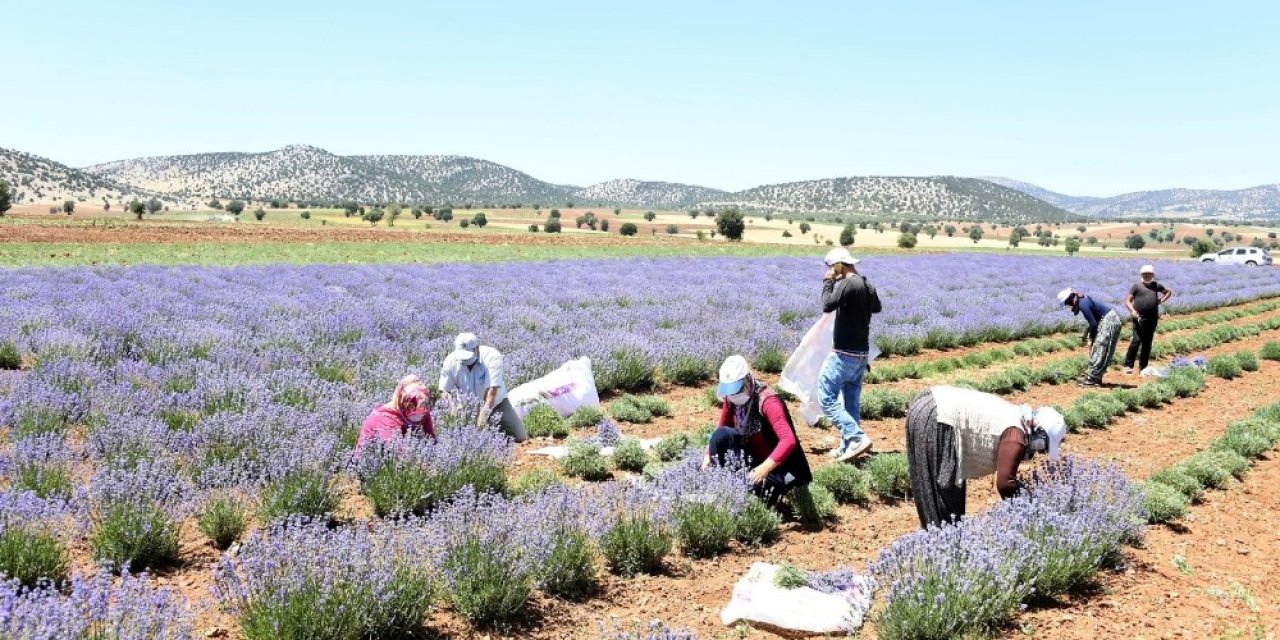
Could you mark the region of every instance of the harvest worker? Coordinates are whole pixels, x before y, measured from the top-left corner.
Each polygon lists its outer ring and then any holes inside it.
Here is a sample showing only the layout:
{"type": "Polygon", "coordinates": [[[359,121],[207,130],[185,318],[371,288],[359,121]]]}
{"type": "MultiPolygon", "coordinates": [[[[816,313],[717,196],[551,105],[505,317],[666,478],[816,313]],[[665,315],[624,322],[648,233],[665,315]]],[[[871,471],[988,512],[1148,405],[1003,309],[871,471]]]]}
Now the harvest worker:
{"type": "Polygon", "coordinates": [[[849,461],[868,452],[873,444],[860,427],[860,401],[863,379],[868,366],[870,321],[872,315],[881,311],[881,304],[875,288],[855,269],[859,261],[846,248],[836,248],[827,253],[824,261],[829,268],[823,279],[822,304],[824,313],[834,312],[833,350],[824,361],[818,379],[818,397],[824,414],[841,432],[841,444],[830,454],[842,462],[849,461]]]}
{"type": "Polygon", "coordinates": [[[965,513],[966,481],[994,474],[996,489],[1002,498],[1007,499],[1017,494],[1021,487],[1017,474],[1020,463],[1038,453],[1047,452],[1052,459],[1058,457],[1060,444],[1066,433],[1064,417],[1052,408],[1042,407],[1034,412],[1027,406],[1016,406],[994,395],[952,386],[935,386],[918,394],[910,404],[906,422],[906,445],[913,495],[922,528],[960,520],[965,513]]]}
{"type": "Polygon", "coordinates": [[[362,426],[355,451],[357,456],[366,444],[374,440],[389,441],[399,436],[404,436],[413,433],[421,433],[431,437],[435,437],[431,408],[431,400],[429,388],[415,375],[407,375],[399,381],[389,402],[375,408],[367,417],[362,426]]]}
{"type": "Polygon", "coordinates": [[[476,425],[486,425],[493,414],[498,416],[501,429],[518,443],[527,440],[527,433],[521,418],[508,398],[503,375],[503,357],[499,351],[489,346],[481,346],[476,335],[472,333],[461,333],[454,340],[454,351],[447,356],[443,364],[438,386],[441,392],[474,397],[481,401],[476,425]]]}
{"type": "Polygon", "coordinates": [[[1148,367],[1154,335],[1158,323],[1160,306],[1168,301],[1174,292],[1155,280],[1155,271],[1153,265],[1144,265],[1140,270],[1140,281],[1133,284],[1126,298],[1125,303],[1130,312],[1133,325],[1133,336],[1124,361],[1124,372],[1128,374],[1133,372],[1136,358],[1137,371],[1141,372],[1148,367]]]}
{"type": "Polygon", "coordinates": [[[798,440],[790,414],[784,402],[765,385],[756,380],[745,359],[738,354],[726,359],[720,368],[717,393],[723,403],[719,426],[712,434],[708,450],[703,461],[704,468],[713,462],[720,465],[749,464],[749,474],[755,493],[771,506],[795,486],[808,484],[812,479],[809,465],[798,440]]]}
{"type": "Polygon", "coordinates": [[[1118,340],[1122,322],[1118,314],[1108,306],[1068,287],[1058,293],[1058,301],[1072,310],[1073,314],[1083,315],[1088,325],[1082,336],[1082,343],[1091,344],[1089,369],[1078,385],[1086,387],[1096,387],[1101,385],[1103,376],[1112,361],[1118,340]]]}

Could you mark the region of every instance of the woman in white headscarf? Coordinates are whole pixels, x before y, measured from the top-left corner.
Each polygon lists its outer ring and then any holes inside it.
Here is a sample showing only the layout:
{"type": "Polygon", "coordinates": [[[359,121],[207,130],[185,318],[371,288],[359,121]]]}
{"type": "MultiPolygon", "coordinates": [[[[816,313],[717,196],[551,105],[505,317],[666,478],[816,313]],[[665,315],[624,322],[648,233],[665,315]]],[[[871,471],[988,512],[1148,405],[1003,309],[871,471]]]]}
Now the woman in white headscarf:
{"type": "Polygon", "coordinates": [[[1033,411],[1027,405],[1015,405],[995,395],[959,387],[935,386],[917,395],[909,407],[906,422],[907,453],[914,499],[922,528],[959,520],[965,513],[967,481],[994,475],[996,488],[1001,497],[1007,499],[1017,494],[1021,487],[1017,474],[1020,463],[1044,451],[1055,459],[1067,430],[1063,416],[1049,406],[1033,411]]]}

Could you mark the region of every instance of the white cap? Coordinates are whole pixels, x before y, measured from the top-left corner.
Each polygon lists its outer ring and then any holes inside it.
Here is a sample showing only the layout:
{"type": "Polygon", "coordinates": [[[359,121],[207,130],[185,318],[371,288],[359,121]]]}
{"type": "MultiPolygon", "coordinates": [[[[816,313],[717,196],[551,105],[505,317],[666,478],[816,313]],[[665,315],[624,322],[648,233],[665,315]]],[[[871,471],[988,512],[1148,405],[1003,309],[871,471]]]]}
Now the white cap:
{"type": "Polygon", "coordinates": [[[1065,420],[1061,413],[1050,407],[1040,407],[1035,413],[1034,422],[1036,428],[1043,429],[1047,435],[1050,458],[1055,459],[1059,457],[1061,443],[1067,432],[1065,420]]]}
{"type": "Polygon", "coordinates": [[[856,265],[861,261],[853,256],[847,249],[842,247],[838,247],[830,250],[825,256],[824,261],[827,266],[832,266],[838,263],[850,265],[856,265]]]}
{"type": "Polygon", "coordinates": [[[1154,274],[1155,270],[1153,265],[1148,264],[1141,267],[1140,274],[1154,274]]]}
{"type": "Polygon", "coordinates": [[[727,358],[720,367],[718,377],[719,384],[717,390],[718,397],[722,398],[739,392],[743,386],[744,379],[750,374],[750,368],[745,358],[740,355],[734,355],[727,358]]]}
{"type": "Polygon", "coordinates": [[[472,359],[479,346],[479,342],[477,336],[472,333],[467,332],[459,334],[455,339],[453,356],[457,359],[464,362],[472,359]]]}
{"type": "Polygon", "coordinates": [[[1057,294],[1057,298],[1061,304],[1066,304],[1068,300],[1074,292],[1071,288],[1066,288],[1061,291],[1057,294]]]}

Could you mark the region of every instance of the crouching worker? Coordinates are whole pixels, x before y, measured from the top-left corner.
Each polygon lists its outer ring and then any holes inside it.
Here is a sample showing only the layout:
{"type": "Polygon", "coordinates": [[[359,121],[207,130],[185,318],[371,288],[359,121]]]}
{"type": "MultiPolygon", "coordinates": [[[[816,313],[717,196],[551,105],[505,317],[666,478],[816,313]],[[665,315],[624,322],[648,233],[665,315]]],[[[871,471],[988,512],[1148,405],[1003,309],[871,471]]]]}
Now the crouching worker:
{"type": "Polygon", "coordinates": [[[928,527],[959,520],[965,513],[966,481],[995,474],[996,488],[1002,498],[1007,499],[1017,494],[1021,487],[1017,474],[1020,463],[1038,453],[1046,452],[1055,459],[1067,428],[1063,416],[1052,408],[1042,407],[1033,412],[1030,407],[1014,405],[994,395],[952,386],[935,386],[916,396],[909,407],[906,423],[906,443],[912,489],[921,527],[928,527]]]}
{"type": "Polygon", "coordinates": [[[722,399],[722,410],[718,428],[713,432],[703,466],[711,464],[726,465],[739,460],[749,465],[749,474],[756,494],[771,506],[795,486],[808,484],[812,479],[810,468],[798,440],[789,411],[782,400],[754,378],[745,359],[738,354],[727,358],[719,370],[718,396],[722,399]]]}
{"type": "Polygon", "coordinates": [[[357,456],[366,444],[375,440],[386,441],[412,433],[420,433],[431,437],[435,435],[431,409],[432,405],[429,388],[415,375],[407,375],[399,381],[390,401],[375,408],[364,421],[355,450],[357,456]]]}
{"type": "Polygon", "coordinates": [[[1061,291],[1057,296],[1060,303],[1072,310],[1073,314],[1082,315],[1087,322],[1087,326],[1082,335],[1082,343],[1090,344],[1090,362],[1088,370],[1085,375],[1077,384],[1083,387],[1097,387],[1102,384],[1102,380],[1114,356],[1122,327],[1122,320],[1112,308],[1083,293],[1068,288],[1061,291]]]}
{"type": "Polygon", "coordinates": [[[453,351],[446,358],[443,364],[438,386],[442,394],[451,393],[475,397],[482,402],[476,419],[477,425],[486,425],[492,415],[498,416],[501,429],[516,442],[523,442],[528,438],[526,429],[520,416],[508,398],[504,379],[502,354],[496,348],[480,345],[476,334],[462,333],[456,337],[453,351]]]}

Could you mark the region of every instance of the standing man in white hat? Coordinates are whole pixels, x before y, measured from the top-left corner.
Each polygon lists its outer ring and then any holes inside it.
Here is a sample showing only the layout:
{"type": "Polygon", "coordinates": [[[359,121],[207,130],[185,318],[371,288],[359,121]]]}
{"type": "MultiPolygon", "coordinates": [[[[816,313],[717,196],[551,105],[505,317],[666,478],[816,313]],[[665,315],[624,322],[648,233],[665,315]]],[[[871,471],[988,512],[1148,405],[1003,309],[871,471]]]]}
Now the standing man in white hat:
{"type": "Polygon", "coordinates": [[[873,444],[860,427],[860,400],[863,378],[867,370],[870,347],[869,328],[872,315],[881,312],[881,303],[875,288],[855,270],[858,261],[846,248],[834,248],[826,255],[825,262],[829,268],[823,279],[822,305],[824,313],[834,312],[833,349],[824,362],[818,380],[819,400],[825,415],[840,431],[842,443],[830,454],[841,462],[850,461],[868,452],[873,444]]]}
{"type": "Polygon", "coordinates": [[[1173,292],[1155,280],[1155,271],[1153,265],[1144,265],[1140,270],[1140,280],[1133,285],[1127,295],[1125,303],[1130,312],[1133,325],[1133,336],[1124,361],[1124,373],[1129,374],[1134,371],[1135,359],[1139,373],[1148,367],[1153,340],[1159,317],[1159,307],[1172,297],[1173,292]]]}
{"type": "Polygon", "coordinates": [[[447,356],[443,364],[438,385],[442,394],[452,393],[474,397],[482,401],[477,418],[477,425],[486,424],[492,415],[498,415],[501,429],[518,443],[527,440],[527,432],[519,415],[508,399],[503,372],[503,358],[501,353],[492,347],[480,345],[477,336],[472,333],[461,333],[454,340],[454,351],[447,356]]]}

